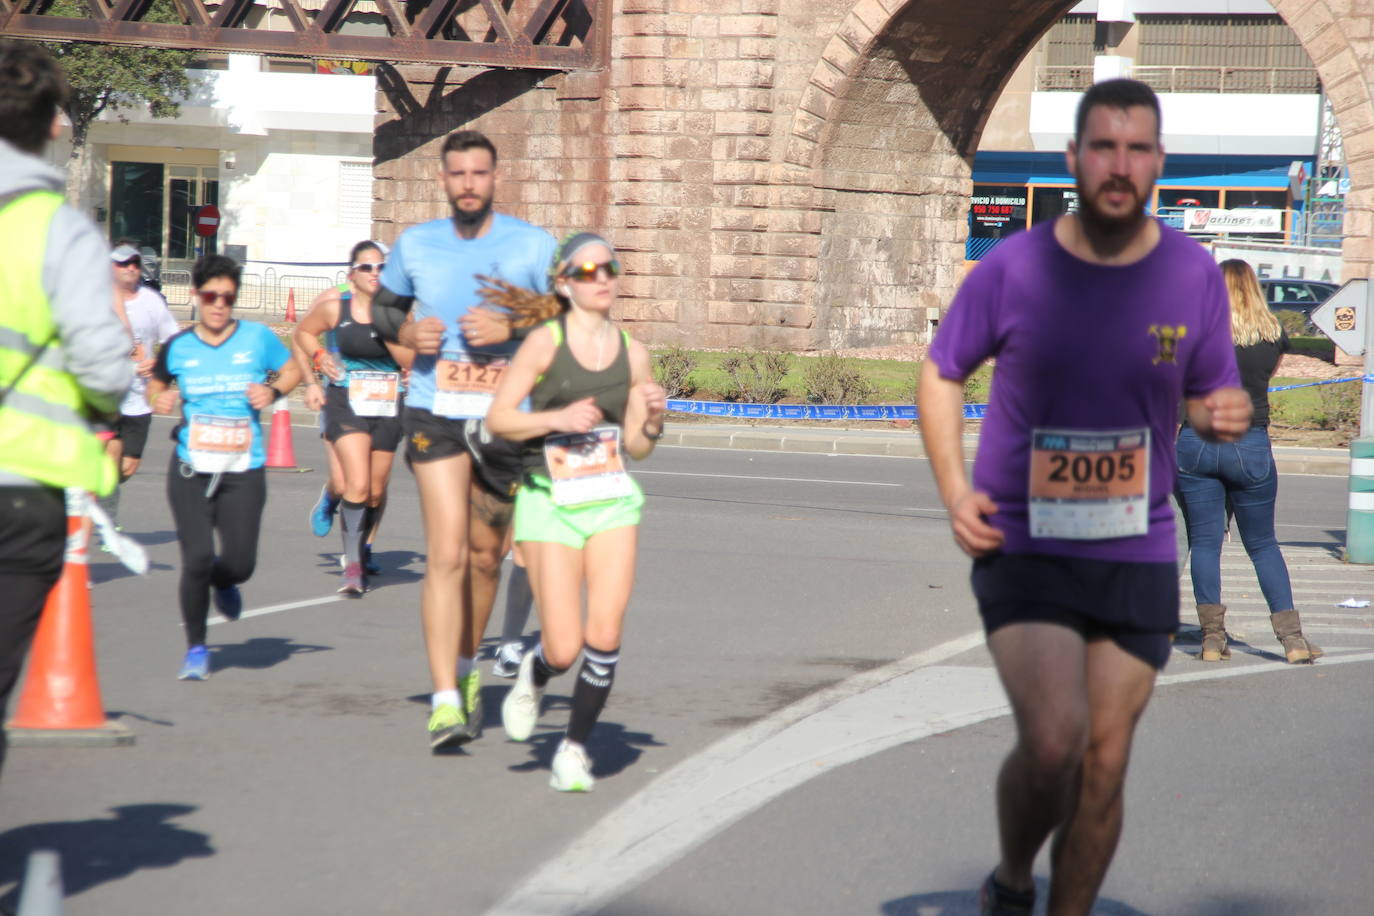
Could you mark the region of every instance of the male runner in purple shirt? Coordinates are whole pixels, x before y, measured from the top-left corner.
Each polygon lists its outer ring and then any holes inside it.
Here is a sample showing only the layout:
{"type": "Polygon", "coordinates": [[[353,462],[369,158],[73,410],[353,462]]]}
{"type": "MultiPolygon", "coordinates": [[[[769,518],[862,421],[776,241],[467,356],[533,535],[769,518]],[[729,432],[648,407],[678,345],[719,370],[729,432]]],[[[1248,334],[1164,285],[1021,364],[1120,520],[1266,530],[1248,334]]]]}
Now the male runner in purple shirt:
{"type": "Polygon", "coordinates": [[[1158,100],[1144,83],[1116,79],[1095,85],[1081,100],[1066,162],[1078,188],[1081,209],[1006,240],[969,275],[948,311],[922,370],[919,400],[922,433],[957,544],[975,560],[971,579],[995,664],[1012,705],[1019,736],[996,785],[1002,858],[982,888],[983,914],[1030,913],[1034,902],[1033,861],[1053,831],[1049,914],[1088,914],[1121,835],[1123,786],[1133,732],[1169,653],[1179,605],[1173,517],[1168,501],[1175,474],[1174,443],[1180,400],[1201,436],[1235,442],[1248,428],[1251,404],[1238,379],[1231,342],[1227,294],[1216,266],[1200,245],[1145,214],[1163,164],[1158,100]],[[964,379],[990,356],[997,364],[971,483],[965,473],[961,440],[964,379]]]}

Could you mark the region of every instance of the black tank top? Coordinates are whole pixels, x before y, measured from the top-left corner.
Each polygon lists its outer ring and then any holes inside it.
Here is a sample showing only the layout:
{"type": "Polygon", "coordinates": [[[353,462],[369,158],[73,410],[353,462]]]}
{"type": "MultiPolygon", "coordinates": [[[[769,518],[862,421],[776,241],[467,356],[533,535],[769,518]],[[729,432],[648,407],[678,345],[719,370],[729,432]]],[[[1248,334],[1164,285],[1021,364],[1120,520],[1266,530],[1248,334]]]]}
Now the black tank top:
{"type": "Polygon", "coordinates": [[[335,346],[345,368],[350,371],[382,371],[393,372],[398,370],[398,366],[372,323],[362,323],[354,320],[351,293],[345,291],[341,296],[339,318],[333,330],[335,346]]]}
{"type": "MultiPolygon", "coordinates": [[[[532,411],[555,410],[591,396],[604,415],[600,425],[623,426],[631,379],[628,334],[622,330],[617,336],[617,352],[607,367],[600,371],[589,370],[578,362],[567,344],[566,313],[548,322],[555,336],[557,347],[551,365],[537,381],[530,395],[532,411]]],[[[544,436],[526,441],[522,461],[527,481],[531,472],[547,476],[543,455],[544,436]]]]}

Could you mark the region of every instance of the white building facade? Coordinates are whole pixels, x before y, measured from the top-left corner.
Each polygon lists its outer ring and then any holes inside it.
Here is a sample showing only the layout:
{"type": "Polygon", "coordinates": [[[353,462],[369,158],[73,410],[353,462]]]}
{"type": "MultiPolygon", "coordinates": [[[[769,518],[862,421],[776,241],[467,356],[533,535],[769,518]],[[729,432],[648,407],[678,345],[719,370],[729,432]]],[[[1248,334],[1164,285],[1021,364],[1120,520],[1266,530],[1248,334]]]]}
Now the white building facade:
{"type": "MultiPolygon", "coordinates": [[[[153,119],[144,109],[103,116],[89,130],[87,179],[77,201],[113,239],[127,236],[156,251],[175,286],[199,253],[227,253],[244,263],[247,282],[270,307],[283,308],[291,291],[306,304],[314,293],[341,278],[351,247],[371,232],[373,139],[376,81],[361,65],[329,65],[315,61],[277,61],[250,54],[230,54],[206,59],[211,68],[188,70],[194,88],[175,119],[153,119]],[[209,203],[222,215],[217,234],[206,239],[195,234],[195,212],[209,203]]],[[[69,147],[53,149],[55,162],[65,165],[69,147]]]]}

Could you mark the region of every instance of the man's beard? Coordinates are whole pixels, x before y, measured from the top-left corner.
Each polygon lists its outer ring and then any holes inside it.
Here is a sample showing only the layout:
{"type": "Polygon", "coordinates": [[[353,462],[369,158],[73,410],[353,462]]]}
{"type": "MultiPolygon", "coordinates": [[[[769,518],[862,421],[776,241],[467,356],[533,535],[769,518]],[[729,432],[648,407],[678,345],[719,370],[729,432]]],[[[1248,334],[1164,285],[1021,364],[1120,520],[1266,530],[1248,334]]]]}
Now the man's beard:
{"type": "Polygon", "coordinates": [[[461,209],[456,200],[451,201],[453,212],[453,220],[458,224],[471,227],[479,225],[486,220],[492,209],[492,198],[486,198],[478,209],[470,211],[461,209]]]}
{"type": "MultiPolygon", "coordinates": [[[[1096,195],[1088,193],[1081,183],[1076,183],[1079,196],[1079,217],[1091,229],[1104,234],[1116,234],[1125,232],[1139,225],[1147,219],[1144,207],[1144,202],[1133,185],[1123,182],[1108,182],[1099,187],[1096,195]],[[1131,194],[1135,204],[1122,216],[1105,214],[1097,205],[1097,196],[1111,190],[1124,190],[1131,194]]],[[[1147,197],[1152,187],[1145,192],[1147,197]]]]}

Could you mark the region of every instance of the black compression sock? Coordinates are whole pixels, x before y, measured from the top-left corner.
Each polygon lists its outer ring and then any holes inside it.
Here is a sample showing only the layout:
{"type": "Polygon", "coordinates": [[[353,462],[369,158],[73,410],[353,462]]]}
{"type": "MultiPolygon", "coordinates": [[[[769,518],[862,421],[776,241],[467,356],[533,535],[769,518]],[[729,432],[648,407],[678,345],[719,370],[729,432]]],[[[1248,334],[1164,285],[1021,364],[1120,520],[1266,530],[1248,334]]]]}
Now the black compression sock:
{"type": "Polygon", "coordinates": [[[344,500],[341,504],[342,536],[345,555],[347,564],[355,564],[360,562],[360,546],[364,533],[363,521],[366,509],[363,503],[344,500]]]}
{"type": "Polygon", "coordinates": [[[542,643],[534,651],[534,657],[532,667],[533,680],[536,687],[543,688],[551,678],[566,673],[567,668],[556,668],[549,664],[545,658],[542,643]]]}
{"type": "Polygon", "coordinates": [[[619,657],[618,648],[608,651],[595,649],[589,645],[584,645],[584,661],[580,669],[573,696],[572,709],[567,734],[568,740],[585,746],[587,737],[598,719],[611,690],[619,657]]]}

